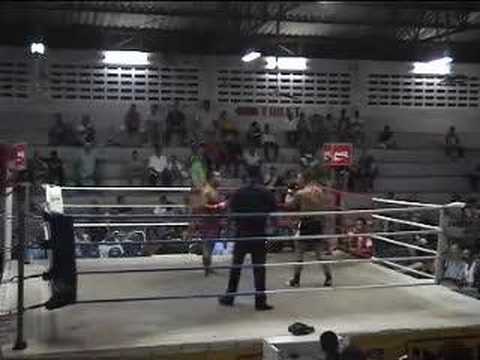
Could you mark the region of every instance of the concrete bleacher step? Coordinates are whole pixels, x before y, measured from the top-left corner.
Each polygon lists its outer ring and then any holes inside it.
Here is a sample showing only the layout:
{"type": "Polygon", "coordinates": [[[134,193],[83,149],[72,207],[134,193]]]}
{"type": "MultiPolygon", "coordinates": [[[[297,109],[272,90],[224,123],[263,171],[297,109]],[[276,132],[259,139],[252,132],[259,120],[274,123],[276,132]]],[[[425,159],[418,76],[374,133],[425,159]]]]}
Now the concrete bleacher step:
{"type": "Polygon", "coordinates": [[[428,176],[426,177],[380,177],[376,179],[374,185],[375,191],[386,192],[464,192],[468,192],[470,189],[469,180],[465,177],[456,177],[452,176],[448,177],[433,177],[428,176]]]}
{"type": "Polygon", "coordinates": [[[378,166],[380,176],[384,177],[409,176],[413,177],[432,176],[467,176],[471,171],[469,162],[462,161],[461,162],[437,163],[426,163],[422,164],[416,163],[379,163],[378,166]]]}
{"type": "MultiPolygon", "coordinates": [[[[396,150],[370,149],[369,154],[373,155],[378,162],[389,163],[417,163],[421,164],[428,163],[440,163],[451,164],[455,162],[445,155],[444,151],[438,150],[416,150],[394,149],[396,150]]],[[[480,155],[479,151],[466,152],[466,158],[457,160],[459,162],[469,163],[471,161],[476,159],[480,155]]]]}

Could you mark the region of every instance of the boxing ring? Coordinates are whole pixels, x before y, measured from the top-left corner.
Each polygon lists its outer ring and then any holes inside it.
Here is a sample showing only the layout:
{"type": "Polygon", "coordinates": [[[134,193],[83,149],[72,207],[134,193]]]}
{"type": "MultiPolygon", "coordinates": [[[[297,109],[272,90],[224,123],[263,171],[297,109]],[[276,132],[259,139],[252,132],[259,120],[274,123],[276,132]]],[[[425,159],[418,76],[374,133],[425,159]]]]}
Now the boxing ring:
{"type": "MultiPolygon", "coordinates": [[[[10,344],[3,347],[4,358],[108,358],[120,355],[124,358],[236,358],[232,354],[249,354],[250,358],[261,359],[261,342],[263,338],[288,335],[287,327],[298,320],[316,327],[317,333],[331,328],[340,333],[366,334],[402,330],[449,329],[463,327],[479,327],[480,303],[441,286],[442,266],[435,266],[434,274],[413,269],[401,263],[421,261],[443,264],[448,245],[445,233],[447,210],[464,207],[463,202],[441,205],[372,198],[377,208],[304,212],[202,214],[120,214],[75,214],[75,228],[104,227],[186,227],[194,219],[263,216],[282,218],[349,216],[369,216],[379,222],[403,224],[416,230],[380,231],[354,235],[369,237],[374,241],[404,247],[420,252],[421,256],[395,257],[348,258],[338,251],[323,261],[304,260],[304,279],[300,288],[289,288],[284,286],[297,262],[292,261],[292,253],[269,254],[265,265],[267,276],[267,294],[275,309],[269,312],[255,312],[252,303],[252,268],[263,264],[244,263],[239,292],[234,294],[238,300],[233,308],[220,307],[215,300],[223,294],[231,267],[229,256],[214,256],[212,268],[217,274],[204,278],[201,256],[190,254],[159,255],[147,257],[121,258],[77,259],[78,297],[75,304],[51,311],[43,308],[50,293],[49,284],[41,278],[48,264],[46,260],[24,265],[25,235],[20,233],[18,260],[7,263],[2,286],[6,293],[2,313],[14,313],[17,333],[14,350],[10,344]],[[426,224],[398,218],[401,213],[438,211],[438,225],[426,224]],[[436,235],[437,245],[434,249],[406,243],[398,237],[416,235],[436,235]],[[321,286],[319,265],[328,264],[333,266],[334,282],[332,287],[321,286]]],[[[62,192],[133,192],[186,193],[191,188],[135,188],[63,187],[62,192]]],[[[327,233],[307,236],[268,236],[260,238],[271,242],[338,239],[350,239],[351,233],[327,233]]],[[[64,209],[123,208],[151,209],[160,205],[144,204],[85,204],[63,203],[64,209]]],[[[149,239],[144,243],[199,243],[202,239],[149,239]]],[[[240,242],[259,238],[220,237],[216,241],[240,242]]],[[[185,205],[164,205],[173,209],[185,209],[185,205]]]]}

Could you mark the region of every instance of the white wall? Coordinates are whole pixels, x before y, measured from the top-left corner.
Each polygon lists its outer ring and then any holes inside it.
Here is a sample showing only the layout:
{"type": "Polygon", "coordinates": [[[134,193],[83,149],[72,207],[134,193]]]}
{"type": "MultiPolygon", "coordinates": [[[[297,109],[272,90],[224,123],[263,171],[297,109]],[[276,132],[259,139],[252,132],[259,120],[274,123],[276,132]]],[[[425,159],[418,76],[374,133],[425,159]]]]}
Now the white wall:
{"type": "MultiPolygon", "coordinates": [[[[154,87],[160,89],[159,100],[131,100],[57,99],[53,99],[54,64],[66,64],[76,68],[77,75],[68,75],[70,70],[64,68],[61,79],[78,77],[82,67],[101,65],[101,53],[93,51],[48,50],[48,60],[43,63],[43,72],[35,72],[35,64],[23,48],[0,48],[0,90],[13,84],[14,88],[27,87],[28,98],[2,97],[0,92],[0,131],[3,137],[15,137],[15,140],[46,139],[46,130],[50,125],[53,112],[61,112],[68,121],[79,121],[82,114],[89,114],[100,130],[120,126],[128,106],[135,102],[142,114],[147,114],[149,103],[158,101],[166,106],[171,103],[174,96],[167,95],[166,89],[172,93],[182,88],[181,69],[196,69],[196,93],[182,103],[191,115],[200,100],[208,99],[212,100],[212,109],[216,112],[226,108],[241,128],[246,128],[252,119],[267,122],[276,127],[282,127],[282,117],[259,114],[256,118],[235,116],[235,109],[239,106],[282,108],[289,106],[300,107],[308,112],[331,113],[336,117],[344,106],[351,113],[358,108],[369,130],[378,130],[388,123],[396,131],[443,134],[452,123],[462,132],[471,134],[480,132],[479,100],[475,94],[479,85],[480,65],[461,64],[454,67],[454,73],[468,75],[464,88],[469,92],[466,106],[460,107],[461,95],[451,101],[459,104],[453,108],[441,104],[438,85],[428,85],[428,79],[419,85],[413,79],[411,89],[423,89],[425,98],[420,106],[368,105],[371,93],[371,74],[386,74],[391,78],[384,85],[378,84],[375,92],[384,87],[386,96],[391,96],[395,76],[408,76],[411,65],[407,63],[316,59],[310,61],[308,71],[303,74],[282,71],[280,82],[269,80],[261,61],[245,64],[235,57],[173,56],[152,55],[153,65],[158,68],[160,86],[151,82],[137,88],[148,89],[154,87]],[[26,63],[29,81],[26,85],[18,84],[11,77],[9,65],[4,63],[26,63]],[[287,94],[297,94],[295,101],[276,97],[274,91],[268,89],[268,85],[276,86],[283,85],[287,94]],[[435,98],[429,106],[426,99],[429,91],[434,92],[435,98]],[[347,104],[331,103],[344,94],[347,104]],[[345,80],[345,85],[329,83],[336,79],[345,80]],[[164,75],[170,73],[164,68],[173,69],[174,75],[163,79],[164,75]],[[262,92],[266,94],[264,103],[259,103],[262,92]],[[240,103],[224,102],[227,98],[229,102],[240,98],[240,103]],[[346,93],[338,89],[343,86],[349,89],[346,93]],[[267,89],[263,89],[257,84],[267,84],[267,89]],[[229,95],[219,95],[224,89],[229,95]],[[240,95],[232,95],[236,90],[240,95]]],[[[84,71],[104,71],[105,80],[112,70],[105,69],[84,71]]],[[[81,85],[62,84],[65,88],[71,86],[80,91],[81,85]]],[[[105,85],[106,91],[118,85],[105,85]]],[[[119,85],[123,90],[131,85],[119,85]]],[[[401,91],[409,91],[404,86],[401,91]]]]}

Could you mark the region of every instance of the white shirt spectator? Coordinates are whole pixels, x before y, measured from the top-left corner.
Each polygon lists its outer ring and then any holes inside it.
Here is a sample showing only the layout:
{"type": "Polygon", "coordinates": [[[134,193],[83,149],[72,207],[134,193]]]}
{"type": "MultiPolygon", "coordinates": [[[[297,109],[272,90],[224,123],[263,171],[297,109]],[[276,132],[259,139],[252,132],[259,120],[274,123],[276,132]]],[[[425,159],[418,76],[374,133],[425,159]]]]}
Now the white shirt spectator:
{"type": "Polygon", "coordinates": [[[465,268],[466,264],[464,261],[460,260],[447,260],[445,268],[444,278],[447,279],[452,280],[461,281],[465,279],[465,268]]]}
{"type": "Polygon", "coordinates": [[[261,162],[261,158],[257,150],[254,151],[253,154],[248,150],[244,152],[244,159],[248,166],[260,166],[261,162]]]}
{"type": "Polygon", "coordinates": [[[478,266],[477,261],[473,261],[469,266],[469,264],[465,264],[465,270],[464,268],[465,273],[464,274],[467,285],[471,287],[474,284],[475,278],[476,267],[478,266]]]}
{"type": "Polygon", "coordinates": [[[266,134],[265,132],[262,136],[262,142],[263,144],[267,143],[271,143],[275,144],[276,142],[275,136],[271,133],[266,134]]]}
{"type": "Polygon", "coordinates": [[[154,170],[158,173],[161,173],[167,168],[168,164],[167,157],[164,155],[156,156],[158,155],[154,154],[150,156],[148,164],[148,167],[154,170]]]}

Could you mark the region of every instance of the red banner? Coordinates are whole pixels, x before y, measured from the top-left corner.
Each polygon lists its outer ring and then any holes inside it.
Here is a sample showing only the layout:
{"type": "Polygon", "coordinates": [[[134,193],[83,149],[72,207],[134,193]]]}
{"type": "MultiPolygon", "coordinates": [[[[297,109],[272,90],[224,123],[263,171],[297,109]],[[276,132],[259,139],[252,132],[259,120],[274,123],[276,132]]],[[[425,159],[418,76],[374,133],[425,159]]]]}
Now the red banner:
{"type": "Polygon", "coordinates": [[[353,161],[353,145],[350,143],[325,143],[322,150],[323,154],[323,160],[325,165],[333,167],[338,167],[351,166],[353,161]]]}

